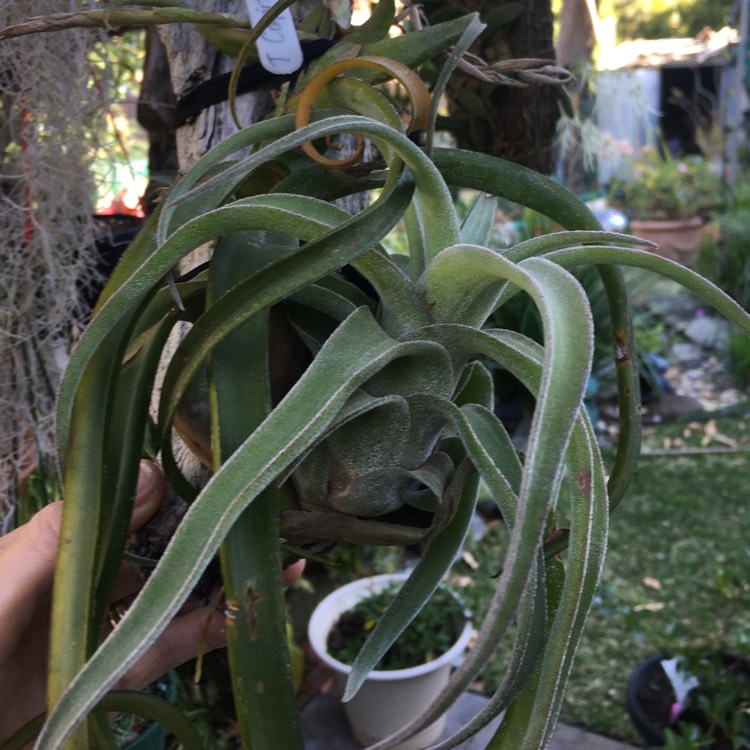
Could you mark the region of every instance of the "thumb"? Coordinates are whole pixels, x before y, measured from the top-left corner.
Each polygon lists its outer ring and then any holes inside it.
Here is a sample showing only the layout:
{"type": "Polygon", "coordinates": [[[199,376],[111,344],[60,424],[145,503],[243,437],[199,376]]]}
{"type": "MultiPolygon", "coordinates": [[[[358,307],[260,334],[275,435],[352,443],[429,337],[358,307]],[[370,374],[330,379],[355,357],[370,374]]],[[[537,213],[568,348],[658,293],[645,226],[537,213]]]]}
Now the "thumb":
{"type": "Polygon", "coordinates": [[[164,478],[160,469],[152,461],[142,460],[140,464],[140,470],[137,487],[135,503],[130,525],[130,532],[134,531],[143,525],[155,514],[164,499],[164,478]]]}

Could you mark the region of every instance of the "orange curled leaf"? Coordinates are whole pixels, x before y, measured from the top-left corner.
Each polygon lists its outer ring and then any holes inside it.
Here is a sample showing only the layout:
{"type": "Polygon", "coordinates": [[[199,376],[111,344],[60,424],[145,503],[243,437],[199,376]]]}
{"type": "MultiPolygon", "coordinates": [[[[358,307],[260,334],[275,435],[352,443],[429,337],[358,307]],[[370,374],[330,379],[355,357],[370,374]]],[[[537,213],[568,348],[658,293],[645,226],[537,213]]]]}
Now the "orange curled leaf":
{"type": "MultiPolygon", "coordinates": [[[[422,79],[412,70],[406,66],[388,58],[373,56],[365,56],[357,58],[341,60],[324,69],[311,80],[301,93],[298,100],[295,117],[295,128],[299,129],[309,123],[313,103],[324,87],[331,81],[347,71],[357,68],[369,68],[386,74],[403,85],[410,99],[412,111],[408,132],[426,129],[430,106],[430,93],[422,79]]],[[[331,159],[319,153],[310,141],[302,146],[303,151],[312,159],[333,169],[339,169],[352,165],[358,161],[363,151],[364,145],[360,136],[356,153],[344,160],[331,159]]]]}

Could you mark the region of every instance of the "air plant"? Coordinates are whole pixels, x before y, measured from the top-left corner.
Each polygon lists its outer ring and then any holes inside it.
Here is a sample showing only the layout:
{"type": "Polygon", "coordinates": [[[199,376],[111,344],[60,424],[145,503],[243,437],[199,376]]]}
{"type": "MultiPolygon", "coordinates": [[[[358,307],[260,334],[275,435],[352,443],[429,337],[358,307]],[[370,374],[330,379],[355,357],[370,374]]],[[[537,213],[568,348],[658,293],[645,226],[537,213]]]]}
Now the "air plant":
{"type": "MultiPolygon", "coordinates": [[[[549,740],[604,559],[610,513],[624,495],[639,449],[638,389],[626,290],[619,266],[638,265],[677,280],[750,334],[749,316],[714,286],[683,266],[636,248],[643,240],[605,232],[578,198],[541,175],[494,157],[431,145],[438,99],[448,75],[483,25],[472,15],[453,28],[453,51],[431,94],[405,63],[380,55],[336,63],[306,78],[287,101],[296,114],[282,114],[242,130],[211,151],[178,181],[127,252],[102,295],[95,317],[73,354],[59,395],[58,444],[66,495],[63,535],[74,542],[61,548],[55,587],[49,685],[50,712],[36,747],[105,747],[101,700],[172,619],[217,553],[221,561],[233,688],[243,746],[267,750],[301,748],[286,636],[280,547],[298,554],[332,542],[424,545],[424,555],[357,657],[344,698],[348,699],[437,588],[466,537],[482,478],[510,527],[510,542],[489,611],[471,651],[435,704],[380,749],[428,725],[464,690],[491,654],[502,647],[512,655],[505,679],[479,715],[439,748],[454,747],[507,709],[492,748],[543,748],[549,740]],[[98,642],[114,576],[126,553],[126,537],[140,457],[156,447],[170,483],[190,504],[160,560],[117,628],[103,643],[98,642]],[[591,263],[599,270],[610,306],[622,428],[614,462],[606,468],[582,401],[593,357],[592,316],[585,293],[569,269],[591,263]],[[520,458],[493,409],[495,395],[486,360],[506,370],[534,396],[535,407],[527,451],[520,458]],[[498,196],[537,210],[565,229],[500,251],[490,246],[498,196]],[[511,330],[485,329],[487,318],[520,291],[535,302],[543,324],[543,346],[511,330]],[[315,145],[344,132],[371,140],[379,159],[351,169],[319,162],[315,145]],[[411,138],[392,100],[376,87],[386,77],[402,81],[412,102],[412,125],[427,132],[426,148],[411,138]],[[192,487],[171,452],[176,434],[213,473],[203,488],[192,487]],[[155,418],[148,409],[168,334],[179,320],[192,325],[165,365],[155,418]],[[171,287],[165,281],[179,262],[205,242],[216,243],[211,261],[171,287]],[[344,195],[377,188],[377,198],[353,217],[328,202],[344,195]],[[409,256],[389,255],[380,244],[400,221],[407,229],[409,256]],[[481,191],[466,219],[459,221],[450,188],[481,191]]],[[[187,748],[200,746],[182,725],[173,727],[187,748]]]]}

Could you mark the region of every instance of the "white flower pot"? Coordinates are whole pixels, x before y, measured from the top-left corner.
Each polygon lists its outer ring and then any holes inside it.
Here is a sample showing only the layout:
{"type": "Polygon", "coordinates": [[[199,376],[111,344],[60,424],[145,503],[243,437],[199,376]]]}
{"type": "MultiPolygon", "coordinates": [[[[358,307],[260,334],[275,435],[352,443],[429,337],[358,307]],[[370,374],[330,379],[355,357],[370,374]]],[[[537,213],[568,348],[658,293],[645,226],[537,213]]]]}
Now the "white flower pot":
{"type": "MultiPolygon", "coordinates": [[[[468,620],[458,639],[451,649],[435,660],[412,668],[386,671],[373,671],[353,699],[343,705],[354,737],[365,746],[376,742],[403,727],[427,707],[447,683],[453,665],[463,654],[473,631],[468,620]]],[[[351,668],[328,654],[326,645],[329,633],[338,620],[341,614],[349,610],[360,600],[383,589],[394,580],[406,580],[407,574],[387,574],[359,580],[339,588],[320,602],[313,613],[308,628],[310,645],[318,657],[336,673],[340,689],[344,687],[351,668]]],[[[444,715],[434,723],[407,741],[398,745],[398,750],[418,750],[436,742],[444,731],[445,719],[444,715]]]]}

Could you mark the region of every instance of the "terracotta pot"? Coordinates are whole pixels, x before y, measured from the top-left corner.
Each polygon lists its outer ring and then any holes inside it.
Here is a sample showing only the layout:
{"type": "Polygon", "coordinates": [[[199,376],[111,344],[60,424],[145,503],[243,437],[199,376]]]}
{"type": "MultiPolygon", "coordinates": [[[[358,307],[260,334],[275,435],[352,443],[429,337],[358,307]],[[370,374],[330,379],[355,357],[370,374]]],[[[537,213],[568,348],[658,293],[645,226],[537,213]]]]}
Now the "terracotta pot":
{"type": "MultiPolygon", "coordinates": [[[[400,729],[429,705],[447,683],[453,663],[462,656],[472,633],[468,620],[457,640],[450,650],[433,661],[412,668],[384,671],[373,671],[353,699],[343,706],[354,737],[363,745],[370,745],[400,729]]],[[[341,614],[351,609],[358,601],[383,589],[395,580],[402,581],[409,576],[401,574],[387,574],[359,580],[338,589],[320,602],[309,621],[308,632],[311,647],[318,657],[335,672],[342,690],[352,668],[329,655],[326,647],[329,631],[333,628],[341,614]]],[[[396,746],[398,750],[417,750],[431,745],[439,739],[444,729],[445,715],[409,740],[396,746]]]]}
{"type": "Polygon", "coordinates": [[[634,220],[630,221],[630,233],[659,245],[658,249],[645,248],[655,253],[689,267],[693,266],[700,252],[701,232],[703,221],[699,216],[680,219],[634,220]]]}
{"type": "Polygon", "coordinates": [[[663,653],[652,657],[638,665],[629,679],[627,689],[627,706],[632,722],[648,747],[661,747],[665,744],[664,728],[668,725],[671,707],[674,702],[674,693],[661,665],[662,660],[669,657],[663,653]],[[646,691],[659,697],[653,706],[642,697],[646,691]]]}

